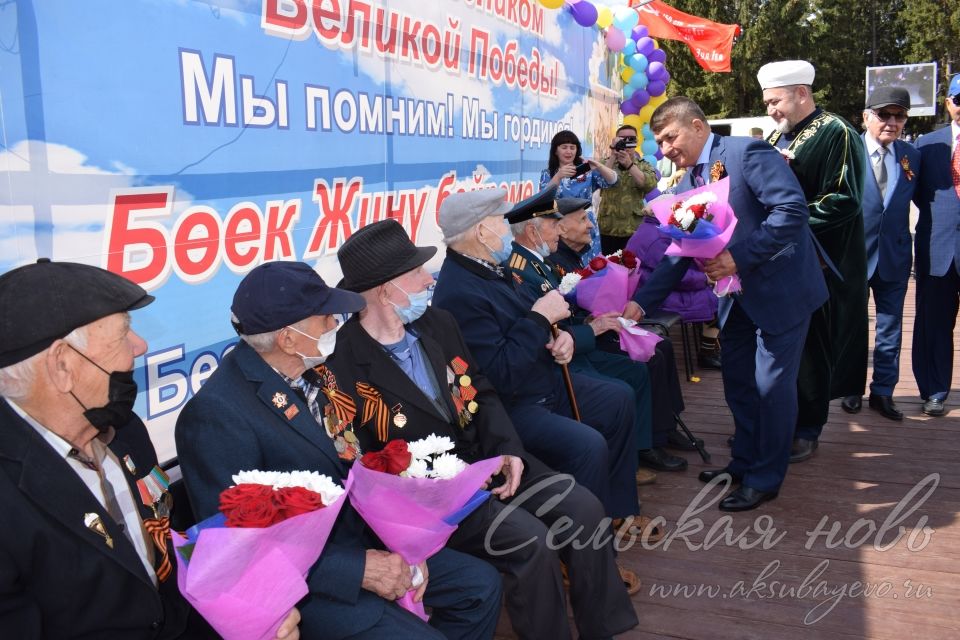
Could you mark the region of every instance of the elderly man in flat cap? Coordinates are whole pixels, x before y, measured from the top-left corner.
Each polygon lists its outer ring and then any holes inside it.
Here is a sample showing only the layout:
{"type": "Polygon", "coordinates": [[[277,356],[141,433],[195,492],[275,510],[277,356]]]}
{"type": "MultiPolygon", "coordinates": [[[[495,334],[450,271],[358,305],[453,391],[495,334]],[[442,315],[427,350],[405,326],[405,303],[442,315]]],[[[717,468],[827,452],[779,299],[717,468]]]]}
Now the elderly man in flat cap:
{"type": "MultiPolygon", "coordinates": [[[[138,389],[133,377],[134,360],[146,351],[146,342],[131,329],[129,312],[147,305],[155,299],[140,287],[115,274],[91,266],[43,259],[0,276],[0,500],[4,515],[0,535],[0,629],[4,638],[50,639],[91,638],[193,639],[218,637],[183,598],[178,590],[174,552],[166,536],[172,502],[144,423],[132,412],[138,389]]],[[[278,637],[297,638],[298,613],[293,609],[278,632],[278,637]]]]}
{"type": "MultiPolygon", "coordinates": [[[[341,314],[358,312],[366,305],[361,295],[329,287],[307,264],[296,262],[272,262],[255,267],[239,284],[231,309],[240,341],[182,411],[176,425],[177,450],[187,490],[198,520],[217,513],[220,492],[233,484],[231,476],[242,470],[289,471],[317,471],[342,484],[347,477],[347,466],[359,453],[351,403],[327,401],[337,387],[323,363],[335,350],[341,314]]],[[[500,578],[490,565],[455,551],[441,550],[419,568],[428,579],[417,588],[413,583],[414,571],[396,553],[387,553],[350,505],[345,505],[319,560],[306,576],[310,594],[300,603],[301,627],[307,638],[492,638],[500,607],[500,578]],[[434,609],[429,625],[392,602],[416,588],[414,597],[434,609]]]]}
{"type": "Polygon", "coordinates": [[[337,255],[345,276],[340,288],[360,293],[368,304],[339,331],[336,355],[328,362],[340,389],[352,394],[359,411],[372,417],[367,423],[357,423],[357,439],[363,452],[380,450],[391,440],[415,441],[433,435],[449,438],[455,445],[453,452],[467,463],[500,455],[504,467],[494,479],[493,498],[461,522],[446,546],[488,560],[505,575],[506,604],[514,631],[522,638],[570,638],[560,560],[567,566],[574,617],[581,638],[604,638],[636,626],[637,619],[617,569],[611,544],[588,543],[606,517],[599,500],[570,477],[557,474],[526,452],[493,386],[478,368],[452,315],[429,304],[435,282],[423,265],[437,252],[435,247],[416,248],[398,221],[385,220],[357,230],[340,248],[337,255]],[[548,528],[561,519],[569,520],[580,544],[551,544],[548,528]],[[370,404],[388,409],[390,418],[378,424],[370,404]]]}
{"type": "Polygon", "coordinates": [[[850,124],[842,118],[816,106],[812,89],[815,71],[811,63],[801,60],[788,60],[763,65],[757,74],[767,112],[778,125],[768,140],[783,153],[802,186],[809,209],[809,220],[830,295],[829,302],[813,314],[805,345],[798,382],[800,408],[790,462],[801,462],[813,455],[828,415],[830,399],[862,394],[867,364],[867,270],[862,203],[866,167],[863,141],[850,124]]]}
{"type": "MultiPolygon", "coordinates": [[[[867,273],[876,308],[876,331],[873,355],[873,376],[870,386],[869,407],[889,419],[899,421],[904,417],[893,400],[892,394],[899,378],[903,307],[912,264],[912,246],[910,228],[910,207],[920,169],[920,153],[910,144],[899,139],[906,123],[910,106],[910,96],[908,90],[897,87],[880,87],[868,96],[863,114],[863,139],[866,149],[867,176],[863,193],[863,210],[867,257],[867,273]]],[[[861,408],[861,393],[844,398],[842,406],[848,413],[857,413],[861,408]]]]}
{"type": "Polygon", "coordinates": [[[551,326],[569,316],[569,306],[557,291],[549,291],[532,304],[519,291],[521,280],[510,275],[500,264],[509,257],[513,237],[504,216],[511,210],[504,190],[495,189],[451,194],[442,203],[438,220],[448,249],[438,278],[433,303],[453,314],[477,363],[497,391],[514,424],[526,449],[556,471],[569,473],[601,500],[608,515],[618,519],[636,515],[639,509],[635,480],[637,465],[635,439],[633,393],[628,387],[571,374],[574,398],[569,397],[560,368],[572,360],[575,342],[565,330],[552,337],[551,326]],[[571,400],[577,403],[582,422],[574,420],[571,400]]]}

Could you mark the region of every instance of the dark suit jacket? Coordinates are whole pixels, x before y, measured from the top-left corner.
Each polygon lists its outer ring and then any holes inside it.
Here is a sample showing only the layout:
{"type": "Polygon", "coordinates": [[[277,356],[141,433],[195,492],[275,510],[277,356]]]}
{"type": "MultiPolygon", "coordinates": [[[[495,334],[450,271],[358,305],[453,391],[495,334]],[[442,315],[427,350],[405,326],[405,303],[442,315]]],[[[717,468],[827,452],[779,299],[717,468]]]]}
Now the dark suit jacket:
{"type": "MultiPolygon", "coordinates": [[[[342,484],[348,472],[337,454],[330,438],[312,416],[307,405],[263,359],[243,341],[223,359],[217,370],[184,408],[178,418],[175,432],[178,455],[187,491],[196,516],[200,520],[217,513],[220,492],[233,484],[231,476],[241,470],[295,471],[302,470],[317,471],[342,484]]],[[[345,637],[368,629],[382,617],[384,600],[361,588],[367,548],[383,547],[368,531],[365,525],[349,504],[344,506],[321,557],[308,574],[307,580],[311,595],[298,605],[302,614],[301,631],[308,637],[322,627],[322,637],[345,637]]]]}
{"type": "MultiPolygon", "coordinates": [[[[375,387],[381,394],[386,406],[403,414],[407,420],[401,430],[390,420],[387,441],[397,439],[415,441],[433,434],[449,437],[456,445],[455,453],[468,463],[500,455],[527,456],[512,423],[489,380],[480,372],[467,347],[453,317],[445,311],[431,307],[410,327],[418,336],[441,389],[448,416],[443,416],[421,390],[410,379],[361,325],[357,316],[352,319],[339,331],[337,353],[327,364],[336,375],[339,388],[353,394],[360,416],[364,401],[356,392],[356,382],[363,382],[375,387]],[[452,394],[459,391],[459,374],[455,374],[450,364],[456,357],[468,364],[466,374],[477,393],[478,410],[464,427],[460,426],[452,394]],[[454,374],[454,382],[448,383],[449,374],[454,374]]],[[[372,421],[354,426],[363,451],[379,451],[386,443],[379,440],[372,421]]]]}
{"type": "MultiPolygon", "coordinates": [[[[96,639],[113,638],[134,639],[177,638],[184,632],[191,609],[178,591],[175,569],[168,579],[156,588],[144,569],[135,548],[75,472],[4,400],[0,399],[0,504],[4,513],[0,530],[0,634],[3,638],[96,639]],[[97,513],[114,541],[114,547],[84,525],[84,513],[97,513]]],[[[139,475],[146,475],[158,462],[144,424],[137,418],[120,430],[109,447],[120,460],[129,455],[139,475]]],[[[139,503],[134,477],[122,463],[134,500],[139,503]]],[[[140,505],[142,518],[154,515],[147,507],[140,505]]]]}
{"type": "Polygon", "coordinates": [[[952,125],[921,137],[917,145],[921,158],[920,163],[922,167],[914,194],[914,201],[919,210],[915,242],[916,271],[918,275],[944,276],[953,262],[956,268],[960,267],[960,200],[954,188],[951,173],[951,145],[952,125]]]}
{"type": "Polygon", "coordinates": [[[898,140],[894,142],[891,149],[895,161],[899,166],[899,177],[895,185],[888,185],[893,191],[886,207],[874,178],[870,157],[866,156],[867,172],[862,201],[867,258],[867,279],[872,278],[878,272],[881,280],[892,282],[906,282],[909,277],[912,258],[911,236],[909,226],[910,203],[917,185],[921,162],[920,154],[912,145],[898,140]],[[904,161],[908,164],[911,174],[903,167],[904,161]]]}
{"type": "MultiPolygon", "coordinates": [[[[705,176],[716,161],[720,161],[730,179],[729,203],[736,213],[738,224],[727,248],[735,260],[743,291],[736,298],[753,322],[764,331],[776,334],[794,327],[826,301],[828,293],[816,256],[808,223],[809,212],[803,192],[795,176],[781,156],[769,143],[744,137],[714,136],[705,176]]],[[[655,309],[682,278],[691,260],[665,259],[633,298],[645,309],[655,309]]],[[[678,194],[693,188],[693,172],[689,170],[678,186],[678,194]]],[[[734,298],[727,296],[720,301],[719,317],[724,320],[734,298]]]]}

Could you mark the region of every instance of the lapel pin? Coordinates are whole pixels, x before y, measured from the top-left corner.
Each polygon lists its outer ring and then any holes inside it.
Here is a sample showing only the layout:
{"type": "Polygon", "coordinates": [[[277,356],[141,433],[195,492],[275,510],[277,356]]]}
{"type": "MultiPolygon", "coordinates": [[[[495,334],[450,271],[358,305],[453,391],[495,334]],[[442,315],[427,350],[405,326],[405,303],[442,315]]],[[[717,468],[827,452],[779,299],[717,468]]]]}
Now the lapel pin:
{"type": "Polygon", "coordinates": [[[292,420],[299,412],[299,408],[295,405],[290,405],[284,412],[285,417],[289,420],[292,420]]]}
{"type": "Polygon", "coordinates": [[[273,404],[277,409],[281,409],[286,406],[288,402],[286,394],[281,392],[276,392],[273,396],[271,400],[273,404]]]}
{"type": "Polygon", "coordinates": [[[122,458],[124,463],[131,475],[136,475],[136,466],[132,459],[130,455],[126,455],[122,458]]]}
{"type": "Polygon", "coordinates": [[[108,547],[113,549],[114,545],[113,539],[106,530],[104,525],[98,514],[90,512],[84,514],[84,523],[87,528],[103,537],[108,547]]]}

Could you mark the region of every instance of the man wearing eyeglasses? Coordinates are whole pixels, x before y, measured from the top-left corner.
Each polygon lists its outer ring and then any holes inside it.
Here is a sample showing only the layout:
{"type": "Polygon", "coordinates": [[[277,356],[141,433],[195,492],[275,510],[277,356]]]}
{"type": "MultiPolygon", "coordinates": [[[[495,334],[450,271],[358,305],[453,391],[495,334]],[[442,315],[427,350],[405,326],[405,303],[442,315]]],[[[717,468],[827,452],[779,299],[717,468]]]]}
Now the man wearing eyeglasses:
{"type": "MultiPolygon", "coordinates": [[[[903,308],[912,259],[912,250],[909,223],[910,202],[916,187],[920,164],[920,154],[913,146],[899,139],[907,120],[911,100],[908,91],[899,87],[880,87],[868,97],[863,114],[864,141],[867,155],[867,173],[863,195],[864,226],[867,254],[867,274],[876,309],[876,332],[873,356],[873,376],[870,386],[869,407],[890,420],[901,421],[903,416],[891,396],[899,378],[899,361],[901,346],[903,308]]],[[[862,401],[861,394],[844,397],[842,408],[849,413],[859,413],[862,401]]]]}
{"type": "Polygon", "coordinates": [[[915,244],[917,289],[916,294],[916,314],[912,352],[913,370],[924,405],[921,411],[930,416],[944,416],[944,403],[952,384],[953,350],[952,346],[960,293],[960,157],[960,73],[953,76],[948,88],[945,107],[950,117],[950,125],[922,137],[917,146],[925,169],[918,179],[914,200],[919,209],[915,244]]]}
{"type": "Polygon", "coordinates": [[[866,256],[861,204],[866,170],[864,146],[860,136],[846,120],[817,106],[813,95],[814,67],[806,60],[790,60],[765,64],[757,73],[767,112],[778,124],[768,140],[783,153],[802,186],[809,210],[809,222],[829,293],[829,302],[813,313],[805,343],[798,379],[799,410],[790,461],[799,463],[813,455],[828,416],[830,400],[862,393],[866,375],[868,338],[866,256]]]}

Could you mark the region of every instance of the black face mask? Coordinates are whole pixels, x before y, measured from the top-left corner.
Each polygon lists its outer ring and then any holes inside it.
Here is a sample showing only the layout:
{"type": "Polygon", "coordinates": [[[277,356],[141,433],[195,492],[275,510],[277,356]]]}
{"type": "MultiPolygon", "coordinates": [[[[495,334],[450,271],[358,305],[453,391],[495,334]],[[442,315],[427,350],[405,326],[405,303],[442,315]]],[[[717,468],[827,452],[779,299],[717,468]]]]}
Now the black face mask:
{"type": "Polygon", "coordinates": [[[71,392],[71,394],[84,410],[83,416],[101,433],[108,431],[111,426],[117,429],[121,428],[131,421],[138,389],[132,371],[120,371],[108,372],[84,354],[71,345],[72,349],[103,372],[109,375],[108,398],[107,404],[101,407],[88,408],[71,392]]]}

